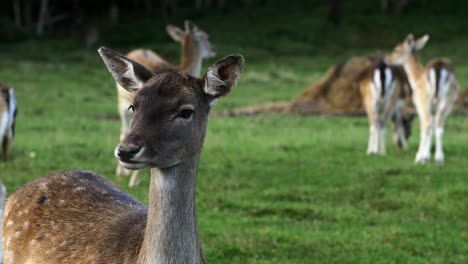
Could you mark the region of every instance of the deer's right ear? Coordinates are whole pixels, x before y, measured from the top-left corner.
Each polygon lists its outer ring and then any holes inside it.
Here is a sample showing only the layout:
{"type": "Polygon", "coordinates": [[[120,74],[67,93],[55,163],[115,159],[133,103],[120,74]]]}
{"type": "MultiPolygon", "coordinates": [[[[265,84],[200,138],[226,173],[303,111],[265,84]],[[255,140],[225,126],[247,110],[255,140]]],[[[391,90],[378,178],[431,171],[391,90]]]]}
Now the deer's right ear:
{"type": "Polygon", "coordinates": [[[405,39],[405,43],[412,45],[414,42],[414,36],[411,32],[410,35],[409,33],[405,39]]]}
{"type": "Polygon", "coordinates": [[[186,33],[181,29],[175,26],[171,25],[167,25],[166,28],[166,30],[173,40],[178,42],[182,42],[184,39],[186,33]]]}
{"type": "Polygon", "coordinates": [[[429,34],[428,36],[427,34],[423,36],[416,40],[414,44],[414,49],[417,50],[421,50],[426,44],[429,39],[429,34]]]}
{"type": "Polygon", "coordinates": [[[243,70],[244,62],[244,58],[239,55],[231,55],[219,61],[209,68],[204,77],[205,83],[204,92],[209,95],[213,97],[215,100],[219,98],[227,95],[236,85],[238,81],[243,70]]]}
{"type": "Polygon", "coordinates": [[[152,78],[154,74],[143,66],[112,50],[102,47],[98,51],[108,69],[116,81],[125,89],[130,92],[134,92],[140,89],[146,81],[152,78]]]}

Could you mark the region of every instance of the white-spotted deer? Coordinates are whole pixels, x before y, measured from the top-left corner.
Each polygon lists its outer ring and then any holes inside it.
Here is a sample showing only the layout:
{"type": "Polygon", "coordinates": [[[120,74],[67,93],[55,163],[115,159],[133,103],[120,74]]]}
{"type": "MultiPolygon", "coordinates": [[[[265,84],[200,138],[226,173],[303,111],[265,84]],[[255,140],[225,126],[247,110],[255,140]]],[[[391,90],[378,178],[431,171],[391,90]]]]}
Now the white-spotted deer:
{"type": "Polygon", "coordinates": [[[410,88],[404,70],[399,67],[386,64],[383,56],[378,55],[374,58],[371,58],[372,64],[362,75],[359,81],[362,99],[369,121],[369,138],[367,152],[368,155],[377,154],[386,155],[386,130],[388,122],[391,117],[394,124],[393,133],[393,138],[396,145],[403,148],[406,148],[410,130],[405,127],[409,121],[402,118],[402,108],[404,107],[406,99],[410,94],[410,88]]]}
{"type": "MultiPolygon", "coordinates": [[[[166,61],[153,51],[145,49],[136,49],[127,54],[128,58],[144,66],[155,74],[171,71],[179,71],[199,78],[203,59],[213,57],[215,54],[213,47],[209,40],[209,35],[195,25],[190,21],[185,21],[185,31],[173,25],[168,25],[166,29],[169,34],[175,41],[180,42],[182,46],[181,59],[180,65],[174,66],[166,61]]],[[[118,97],[118,109],[122,124],[120,137],[121,139],[128,134],[130,127],[131,115],[130,108],[133,98],[133,93],[129,92],[117,83],[118,97]]],[[[129,185],[133,186],[139,182],[138,171],[133,171],[129,185]]],[[[130,172],[118,164],[116,172],[118,176],[124,174],[128,175],[130,172]]]]}
{"type": "Polygon", "coordinates": [[[456,79],[453,65],[448,60],[442,59],[436,59],[429,62],[425,68],[419,63],[416,55],[416,51],[420,50],[424,47],[430,37],[426,35],[416,40],[410,33],[403,42],[397,45],[392,52],[386,57],[386,61],[391,64],[402,65],[406,72],[408,79],[413,90],[412,96],[414,104],[420,120],[420,139],[419,148],[415,158],[415,163],[426,163],[430,161],[431,157],[431,151],[432,137],[435,129],[436,146],[435,155],[436,162],[440,164],[444,164],[444,156],[442,139],[444,130],[444,124],[447,117],[451,111],[457,97],[459,89],[459,85],[456,79]]]}
{"type": "Polygon", "coordinates": [[[104,178],[90,172],[81,171],[59,172],[36,180],[15,191],[7,201],[4,212],[3,234],[4,264],[18,264],[33,263],[62,264],[67,263],[88,264],[164,264],[171,263],[198,264],[205,263],[197,231],[195,207],[195,184],[201,151],[205,136],[209,113],[216,100],[228,94],[236,84],[243,69],[244,61],[240,55],[229,56],[219,61],[209,68],[202,79],[178,72],[156,75],[141,65],[109,49],[101,48],[99,53],[114,78],[122,87],[135,94],[133,103],[134,113],[130,130],[117,147],[115,152],[121,165],[129,169],[151,168],[151,178],[148,208],[104,178]]]}
{"type": "Polygon", "coordinates": [[[0,83],[0,142],[2,145],[2,158],[5,162],[8,158],[8,154],[14,139],[15,127],[15,121],[17,110],[17,103],[15,94],[13,88],[10,88],[5,85],[0,83]]]}

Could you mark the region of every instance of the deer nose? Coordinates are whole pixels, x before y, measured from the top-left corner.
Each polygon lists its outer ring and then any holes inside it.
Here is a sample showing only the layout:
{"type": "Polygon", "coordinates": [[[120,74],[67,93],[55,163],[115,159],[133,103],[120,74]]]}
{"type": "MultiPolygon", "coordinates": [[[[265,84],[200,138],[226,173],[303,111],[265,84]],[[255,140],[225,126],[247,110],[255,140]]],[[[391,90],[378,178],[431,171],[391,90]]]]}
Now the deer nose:
{"type": "Polygon", "coordinates": [[[120,159],[125,160],[130,160],[135,157],[136,154],[141,150],[141,146],[135,145],[131,145],[125,146],[120,144],[117,149],[117,155],[120,159]]]}

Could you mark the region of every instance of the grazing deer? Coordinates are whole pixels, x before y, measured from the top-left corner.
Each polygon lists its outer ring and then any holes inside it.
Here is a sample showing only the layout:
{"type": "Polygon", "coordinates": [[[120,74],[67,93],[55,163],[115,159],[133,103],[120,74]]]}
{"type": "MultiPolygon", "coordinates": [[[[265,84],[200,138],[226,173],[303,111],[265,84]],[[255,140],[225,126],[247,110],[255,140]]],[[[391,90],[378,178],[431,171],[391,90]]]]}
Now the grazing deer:
{"type": "MultiPolygon", "coordinates": [[[[134,50],[128,53],[127,57],[132,60],[144,66],[155,74],[171,71],[179,71],[199,78],[203,59],[213,57],[215,54],[213,47],[209,40],[209,35],[195,25],[190,21],[185,21],[185,31],[173,25],[168,25],[166,29],[170,36],[176,41],[182,44],[181,62],[179,66],[173,66],[167,62],[151,50],[141,49],[134,50]]],[[[129,133],[131,117],[130,107],[133,99],[131,94],[117,83],[118,97],[118,104],[119,114],[122,122],[120,138],[124,137],[129,133]]],[[[133,171],[129,185],[134,187],[138,182],[138,171],[133,171]]],[[[130,172],[118,164],[116,171],[117,176],[124,174],[128,175],[130,172]]]]}
{"type": "Polygon", "coordinates": [[[428,34],[416,40],[410,33],[403,42],[397,45],[392,52],[386,57],[386,61],[391,64],[402,65],[407,73],[408,79],[413,90],[412,98],[417,112],[420,119],[420,142],[418,151],[415,158],[415,163],[426,163],[430,161],[432,137],[435,129],[436,146],[435,155],[436,162],[440,164],[444,163],[443,143],[442,140],[444,129],[444,123],[452,108],[456,100],[459,89],[460,90],[458,82],[456,79],[453,65],[448,60],[442,59],[436,59],[429,62],[425,68],[419,63],[415,53],[423,48],[429,39],[428,34]]]}
{"type": "Polygon", "coordinates": [[[376,58],[371,58],[372,64],[362,75],[359,81],[363,104],[369,120],[369,138],[367,152],[368,155],[377,154],[386,155],[386,129],[388,121],[392,117],[392,121],[394,122],[393,137],[395,144],[400,147],[406,148],[409,135],[409,130],[405,126],[401,111],[410,92],[409,85],[404,70],[399,67],[386,64],[383,56],[378,55],[376,58]]]}
{"type": "MultiPolygon", "coordinates": [[[[0,181],[0,227],[2,227],[3,209],[6,197],[6,189],[1,180],[0,181]]],[[[2,246],[2,242],[0,239],[0,264],[4,263],[3,262],[2,246]]],[[[2,229],[0,228],[0,234],[0,238],[2,238],[2,229]]]]}
{"type": "Polygon", "coordinates": [[[134,113],[130,131],[116,148],[115,153],[121,165],[130,169],[152,168],[148,208],[104,178],[90,172],[81,171],[59,172],[36,180],[17,190],[7,201],[4,212],[3,236],[4,264],[46,263],[51,264],[76,263],[117,264],[162,264],[169,263],[200,264],[204,261],[197,230],[195,207],[195,184],[200,156],[205,136],[209,112],[217,100],[230,92],[236,84],[243,69],[244,61],[240,55],[228,56],[211,66],[202,79],[178,72],[156,75],[141,65],[109,49],[101,48],[99,53],[114,78],[122,87],[135,94],[133,103],[134,113]]]}
{"type": "Polygon", "coordinates": [[[15,120],[17,112],[17,107],[15,94],[13,88],[10,88],[5,85],[0,83],[0,141],[2,144],[2,158],[5,162],[8,158],[9,150],[14,140],[15,124],[15,120]]]}

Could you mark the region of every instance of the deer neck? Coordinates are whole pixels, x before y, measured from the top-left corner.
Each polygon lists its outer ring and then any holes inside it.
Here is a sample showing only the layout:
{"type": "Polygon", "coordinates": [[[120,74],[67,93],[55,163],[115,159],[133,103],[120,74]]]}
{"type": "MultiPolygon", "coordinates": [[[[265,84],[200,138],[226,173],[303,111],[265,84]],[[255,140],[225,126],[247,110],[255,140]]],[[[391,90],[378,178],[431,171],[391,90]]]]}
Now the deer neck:
{"type": "Polygon", "coordinates": [[[195,77],[199,77],[202,65],[202,56],[196,41],[188,37],[187,36],[184,40],[182,47],[181,62],[179,67],[180,71],[186,73],[195,77]]]}
{"type": "Polygon", "coordinates": [[[195,185],[199,159],[199,154],[192,159],[169,168],[159,169],[154,167],[151,171],[151,177],[147,224],[142,247],[139,257],[138,264],[184,263],[189,264],[204,263],[198,238],[195,209],[195,185]]]}
{"type": "Polygon", "coordinates": [[[416,85],[425,75],[425,71],[421,64],[419,62],[415,55],[413,54],[407,59],[403,65],[403,67],[407,73],[408,79],[413,89],[415,89],[420,86],[416,85]]]}

